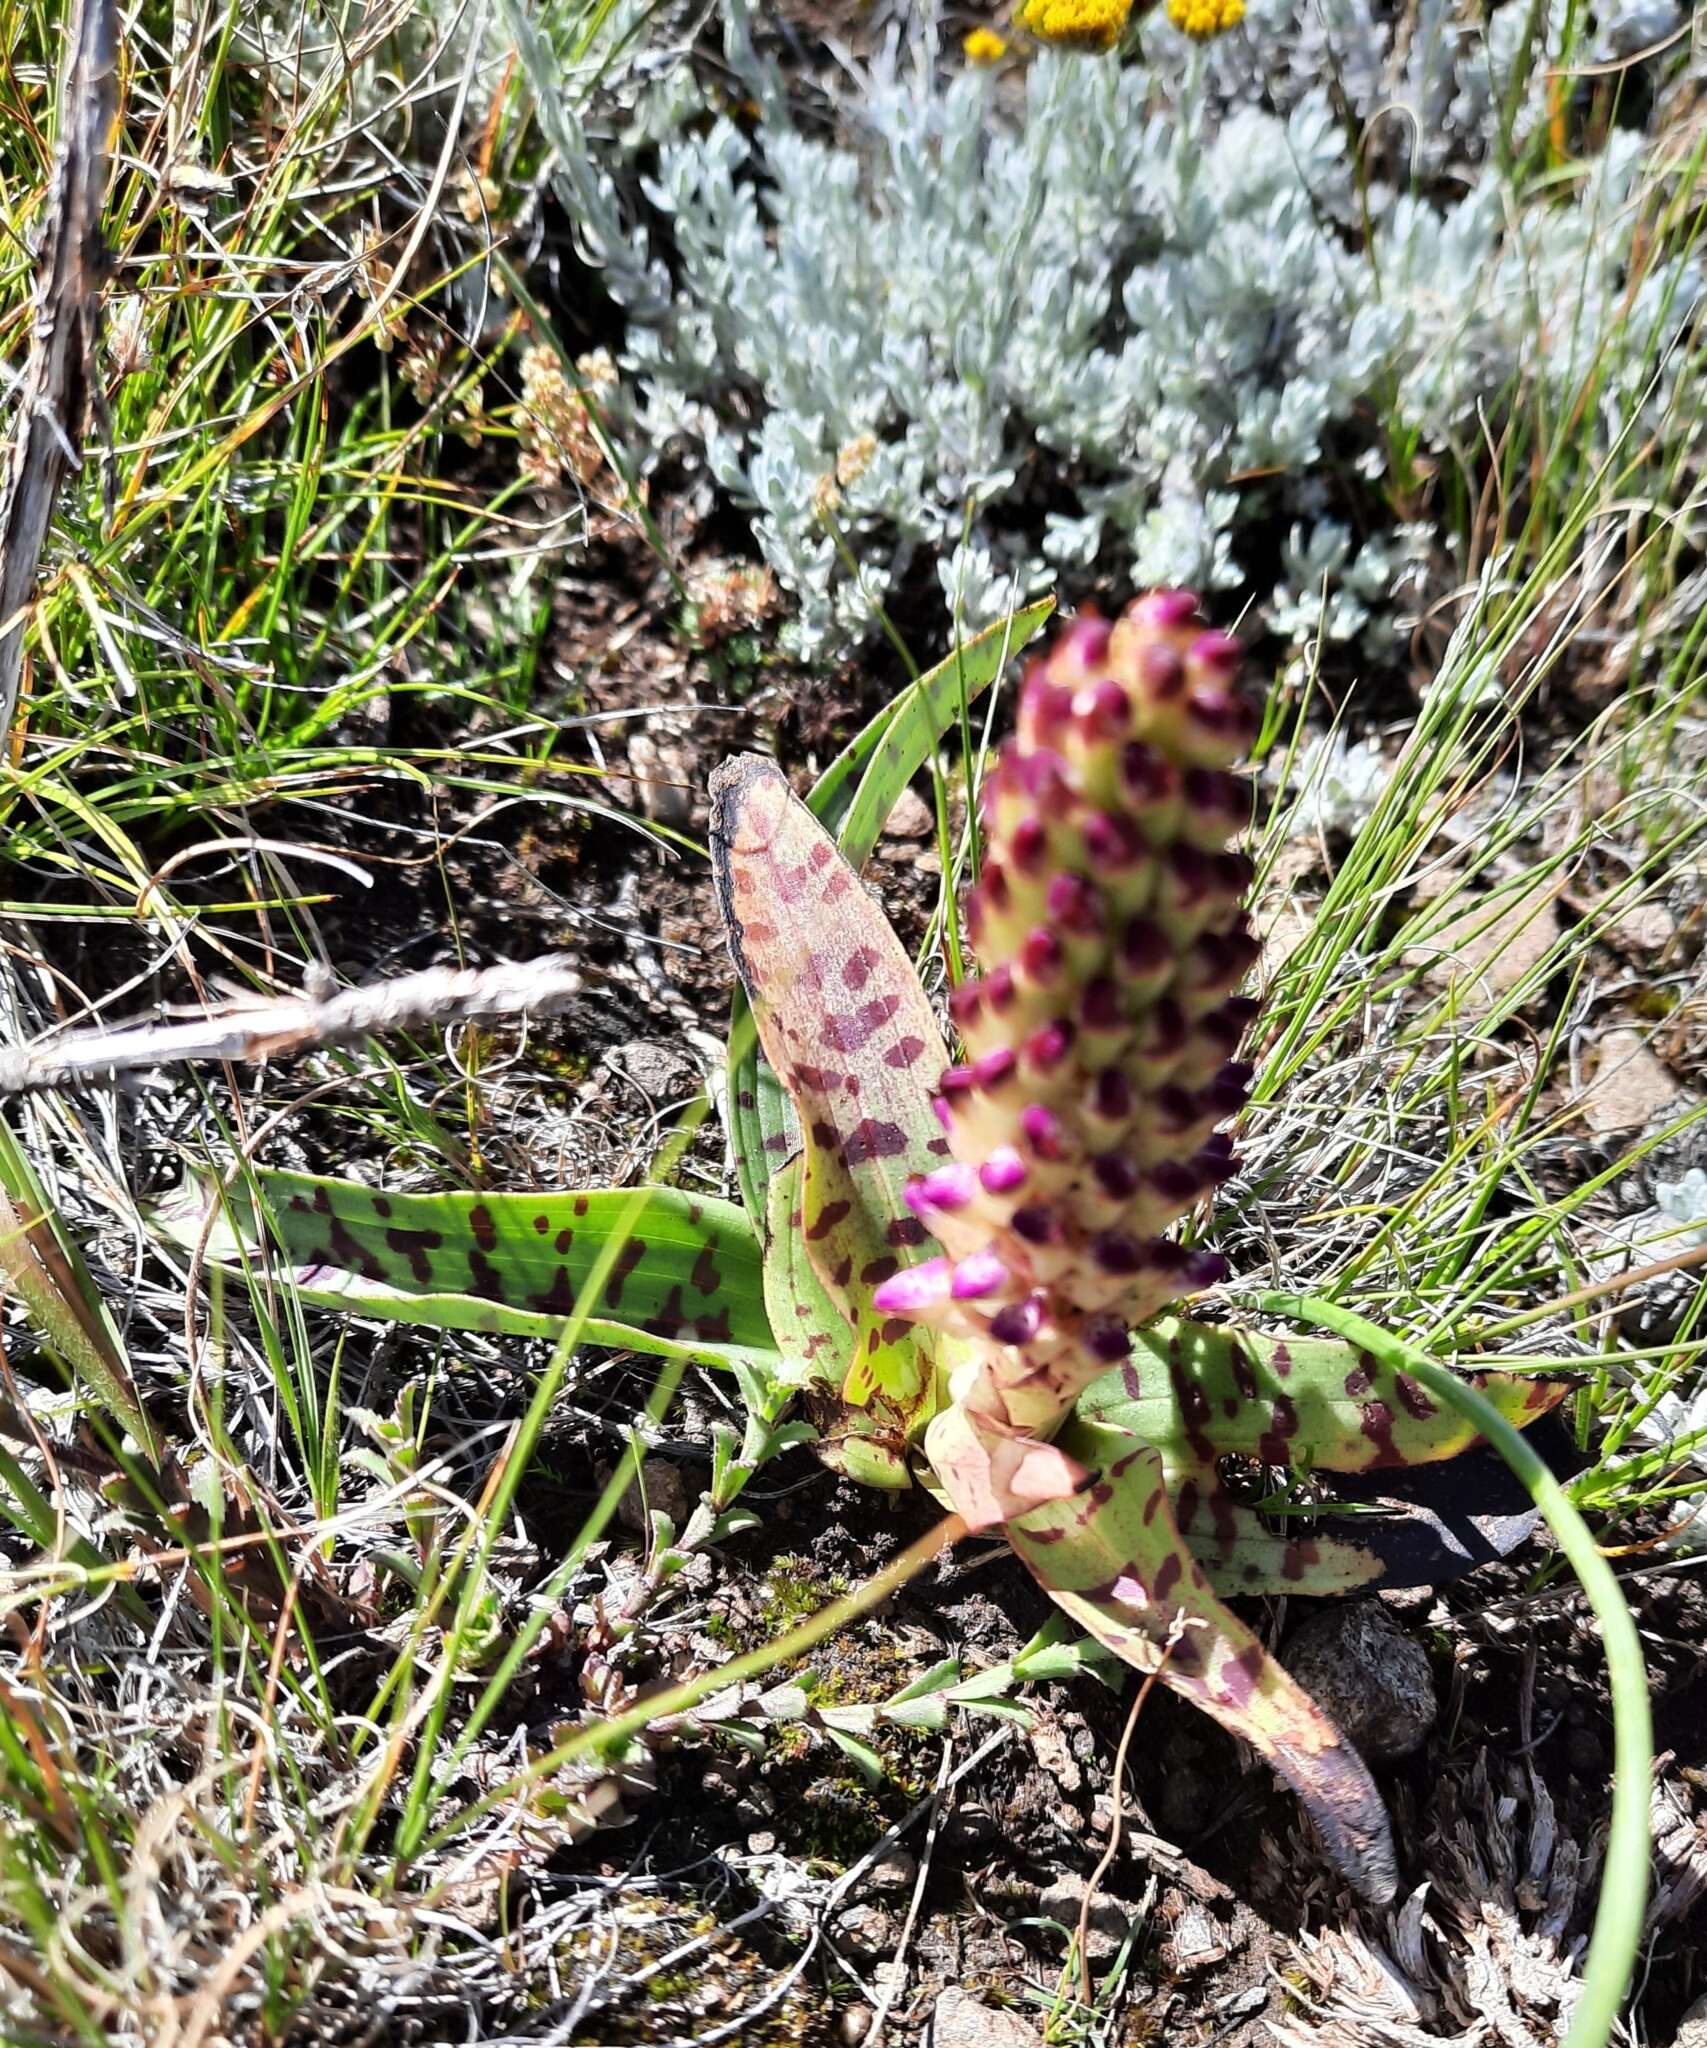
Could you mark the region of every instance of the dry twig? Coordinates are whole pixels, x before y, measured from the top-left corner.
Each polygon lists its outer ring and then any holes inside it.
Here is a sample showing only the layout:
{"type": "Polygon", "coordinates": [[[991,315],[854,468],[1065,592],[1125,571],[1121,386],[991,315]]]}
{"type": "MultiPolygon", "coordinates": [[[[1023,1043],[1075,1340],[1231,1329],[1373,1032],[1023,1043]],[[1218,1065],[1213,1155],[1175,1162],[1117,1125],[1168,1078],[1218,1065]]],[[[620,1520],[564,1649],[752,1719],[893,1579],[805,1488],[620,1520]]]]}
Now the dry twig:
{"type": "Polygon", "coordinates": [[[479,969],[428,969],[369,987],[243,1004],[187,1021],[80,1032],[37,1046],[0,1051],[0,1095],[49,1089],[79,1082],[111,1080],[124,1071],[150,1070],[179,1061],[256,1062],[386,1033],[481,1018],[545,1014],[559,1008],[584,987],[580,973],[558,960],[546,958],[479,969]]]}

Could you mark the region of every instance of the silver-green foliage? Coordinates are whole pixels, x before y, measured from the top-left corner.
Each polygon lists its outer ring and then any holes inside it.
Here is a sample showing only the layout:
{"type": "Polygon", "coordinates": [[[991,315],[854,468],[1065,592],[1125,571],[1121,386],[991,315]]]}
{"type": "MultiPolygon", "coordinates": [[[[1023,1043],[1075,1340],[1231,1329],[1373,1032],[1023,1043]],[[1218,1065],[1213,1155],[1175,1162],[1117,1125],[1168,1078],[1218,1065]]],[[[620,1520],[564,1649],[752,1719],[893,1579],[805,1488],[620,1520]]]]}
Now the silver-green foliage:
{"type": "Polygon", "coordinates": [[[1630,273],[1648,156],[1641,136],[1621,132],[1576,178],[1522,204],[1488,140],[1515,75],[1523,89],[1514,142],[1533,131],[1547,92],[1545,48],[1522,80],[1510,56],[1527,0],[1495,8],[1486,36],[1425,7],[1404,50],[1362,0],[1317,11],[1256,0],[1252,29],[1189,71],[1177,36],[1152,30],[1153,62],[1124,64],[1039,54],[1011,114],[999,80],[893,46],[837,109],[846,140],[792,115],[774,79],[742,48],[762,116],[750,133],[725,116],[664,144],[647,196],[668,220],[677,284],[667,300],[655,290],[659,246],[634,227],[606,279],[628,305],[638,430],[653,447],[685,433],[724,490],[752,510],[760,546],[794,601],[796,643],[808,653],[854,637],[922,549],[972,625],[1070,565],[1128,566],[1135,582],[1232,586],[1249,573],[1253,522],[1292,532],[1272,613],[1283,632],[1344,639],[1389,628],[1430,542],[1427,530],[1396,523],[1368,537],[1325,519],[1324,465],[1344,462],[1378,478],[1397,439],[1430,451],[1479,446],[1479,417],[1538,402],[1557,417],[1596,374],[1589,435],[1602,449],[1660,407],[1700,281],[1684,254],[1630,273]],[[1368,149],[1361,187],[1344,116],[1366,103],[1415,143],[1368,149]],[[1324,33],[1340,56],[1300,87],[1299,70],[1324,33]]]}

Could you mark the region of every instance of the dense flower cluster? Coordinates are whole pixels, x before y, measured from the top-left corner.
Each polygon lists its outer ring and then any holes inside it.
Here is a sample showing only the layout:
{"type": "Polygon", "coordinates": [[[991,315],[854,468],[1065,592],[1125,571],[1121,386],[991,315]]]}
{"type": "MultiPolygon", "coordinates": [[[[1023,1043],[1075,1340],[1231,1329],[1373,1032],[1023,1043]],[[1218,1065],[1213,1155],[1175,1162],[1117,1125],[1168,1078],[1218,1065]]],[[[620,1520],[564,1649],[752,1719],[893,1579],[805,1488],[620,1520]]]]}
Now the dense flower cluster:
{"type": "MultiPolygon", "coordinates": [[[[982,974],[957,988],[952,1007],[968,1059],[943,1075],[936,1101],[953,1162],[911,1184],[907,1199],[945,1251],[882,1284],[875,1305],[976,1341],[942,1428],[974,1439],[988,1483],[978,1491],[992,1520],[1029,1504],[1019,1468],[1059,1477],[1033,1454],[1091,1379],[1128,1356],[1130,1329],[1222,1275],[1216,1255],[1187,1252],[1163,1233],[1234,1169],[1229,1141],[1215,1131],[1243,1106],[1249,1071],[1235,1056],[1255,1005],[1233,994],[1258,953],[1241,908],[1251,865],[1226,844],[1248,817],[1248,795],[1231,768],[1251,744],[1255,717],[1234,687],[1238,644],[1206,626],[1193,595],[1170,590],[1139,599],[1116,624],[1082,617],[1026,681],[1016,731],[981,792],[989,855],[968,909],[982,974]]],[[[966,1450],[932,1440],[930,1457],[967,1466],[966,1450]]]]}
{"type": "Polygon", "coordinates": [[[1132,0],[1025,0],[1020,13],[1021,24],[1040,40],[1064,48],[1101,53],[1112,49],[1119,41],[1131,13],[1132,0]]]}
{"type": "Polygon", "coordinates": [[[1170,21],[1183,33],[1196,40],[1207,41],[1236,27],[1245,17],[1245,0],[1168,0],[1167,11],[1170,21]]]}

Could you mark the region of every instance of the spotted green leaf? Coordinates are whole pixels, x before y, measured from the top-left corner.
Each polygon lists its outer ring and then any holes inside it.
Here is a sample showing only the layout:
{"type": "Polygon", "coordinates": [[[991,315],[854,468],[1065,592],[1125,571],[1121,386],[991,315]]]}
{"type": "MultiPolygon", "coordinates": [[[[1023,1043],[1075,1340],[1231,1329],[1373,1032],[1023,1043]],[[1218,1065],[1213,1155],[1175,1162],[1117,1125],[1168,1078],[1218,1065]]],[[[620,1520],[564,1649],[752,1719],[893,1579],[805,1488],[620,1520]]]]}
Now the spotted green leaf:
{"type": "Polygon", "coordinates": [[[930,1091],[948,1060],[934,1014],[904,949],[823,828],[793,793],[773,761],[747,755],[724,764],[712,778],[711,846],[714,876],[731,953],[766,1057],[791,1097],[802,1132],[801,1232],[808,1257],[829,1299],[853,1327],[857,1347],[843,1397],[858,1406],[881,1394],[911,1417],[929,1400],[934,1377],[929,1346],[910,1322],[874,1311],[870,1297],[880,1282],[919,1256],[927,1234],[901,1198],[908,1178],[938,1162],[947,1149],[930,1107],[930,1091]]]}
{"type": "MultiPolygon", "coordinates": [[[[552,1194],[414,1194],[379,1192],[357,1182],[264,1170],[253,1177],[270,1238],[289,1267],[297,1294],[310,1303],[378,1319],[442,1328],[554,1338],[579,1309],[578,1292],[600,1251],[615,1234],[623,1241],[600,1302],[593,1305],[581,1332],[587,1342],[726,1365],[758,1358],[773,1367],[775,1347],[765,1313],[759,1244],[738,1205],[661,1188],[552,1194]]],[[[254,1199],[240,1185],[212,1226],[207,1253],[217,1264],[248,1266],[259,1252],[254,1199]]],[[[204,1180],[192,1180],[157,1214],[162,1227],[184,1242],[199,1239],[214,1193],[204,1180]]]]}
{"type": "MultiPolygon", "coordinates": [[[[966,641],[882,709],[829,766],[807,798],[807,807],[835,837],[843,855],[856,870],[870,857],[884,823],[900,795],[960,713],[994,681],[1009,658],[1033,639],[1055,607],[1048,597],[1022,609],[966,641]]],[[[733,1007],[729,1045],[729,1114],[741,1196],[756,1227],[765,1219],[767,1183],[781,1161],[799,1150],[800,1136],[786,1094],[756,1042],[744,994],[738,993],[733,1007]]]]}
{"type": "Polygon", "coordinates": [[[1252,1631],[1222,1604],[1175,1522],[1161,1453],[1129,1432],[1075,1419],[1062,1434],[1062,1447],[1096,1474],[1092,1485],[1004,1524],[1013,1548],[1065,1613],[1108,1649],[1141,1672],[1153,1672],[1260,1752],[1297,1793],[1316,1825],[1332,1860],[1362,1897],[1378,1905],[1390,1900],[1398,1882],[1393,1846],[1384,1806],[1364,1764],[1328,1717],[1267,1652],[1252,1631]]]}
{"type": "MultiPolygon", "coordinates": [[[[1474,1518],[1478,1494],[1505,1495],[1502,1475],[1477,1459],[1436,1487],[1441,1504],[1454,1503],[1451,1526],[1429,1507],[1426,1489],[1416,1507],[1313,1517],[1265,1518],[1230,1486],[1222,1461],[1230,1456],[1303,1472],[1388,1475],[1401,1488],[1405,1471],[1459,1459],[1481,1441],[1454,1412],[1439,1408],[1413,1383],[1350,1344],[1335,1340],[1287,1338],[1167,1316],[1135,1334],[1130,1362],[1094,1383],[1077,1404],[1081,1418],[1125,1429],[1160,1452],[1178,1527],[1218,1593],[1333,1595],[1380,1583],[1439,1583],[1496,1551],[1498,1545],[1478,1543],[1474,1518]]],[[[1567,1390],[1561,1379],[1485,1371],[1473,1381],[1514,1425],[1525,1428],[1557,1406],[1567,1390]]],[[[1512,1517],[1513,1538],[1532,1517],[1512,1517]]]]}

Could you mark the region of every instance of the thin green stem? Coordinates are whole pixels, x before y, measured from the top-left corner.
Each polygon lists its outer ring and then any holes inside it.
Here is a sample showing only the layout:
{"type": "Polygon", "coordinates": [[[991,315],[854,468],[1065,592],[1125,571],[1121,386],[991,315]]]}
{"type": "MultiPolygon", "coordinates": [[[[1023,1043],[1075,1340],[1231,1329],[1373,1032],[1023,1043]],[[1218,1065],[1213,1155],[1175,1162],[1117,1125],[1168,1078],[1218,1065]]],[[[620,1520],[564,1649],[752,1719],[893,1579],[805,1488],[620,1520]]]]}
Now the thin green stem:
{"type": "Polygon", "coordinates": [[[1320,1328],[1358,1343],[1383,1363],[1403,1371],[1474,1424],[1527,1488],[1576,1575],[1600,1625],[1608,1668],[1613,1712],[1614,1781],[1611,1825],[1600,1895],[1583,1972],[1582,1989],[1562,2048],[1603,2048],[1611,2040],[1635,1968],[1650,1880],[1649,1803],[1653,1756],[1651,1714],[1644,1660],[1634,1621],[1615,1574],[1568,1496],[1537,1453],[1480,1392],[1414,1346],[1330,1301],[1263,1291],[1254,1300],[1262,1312],[1320,1328]]]}

